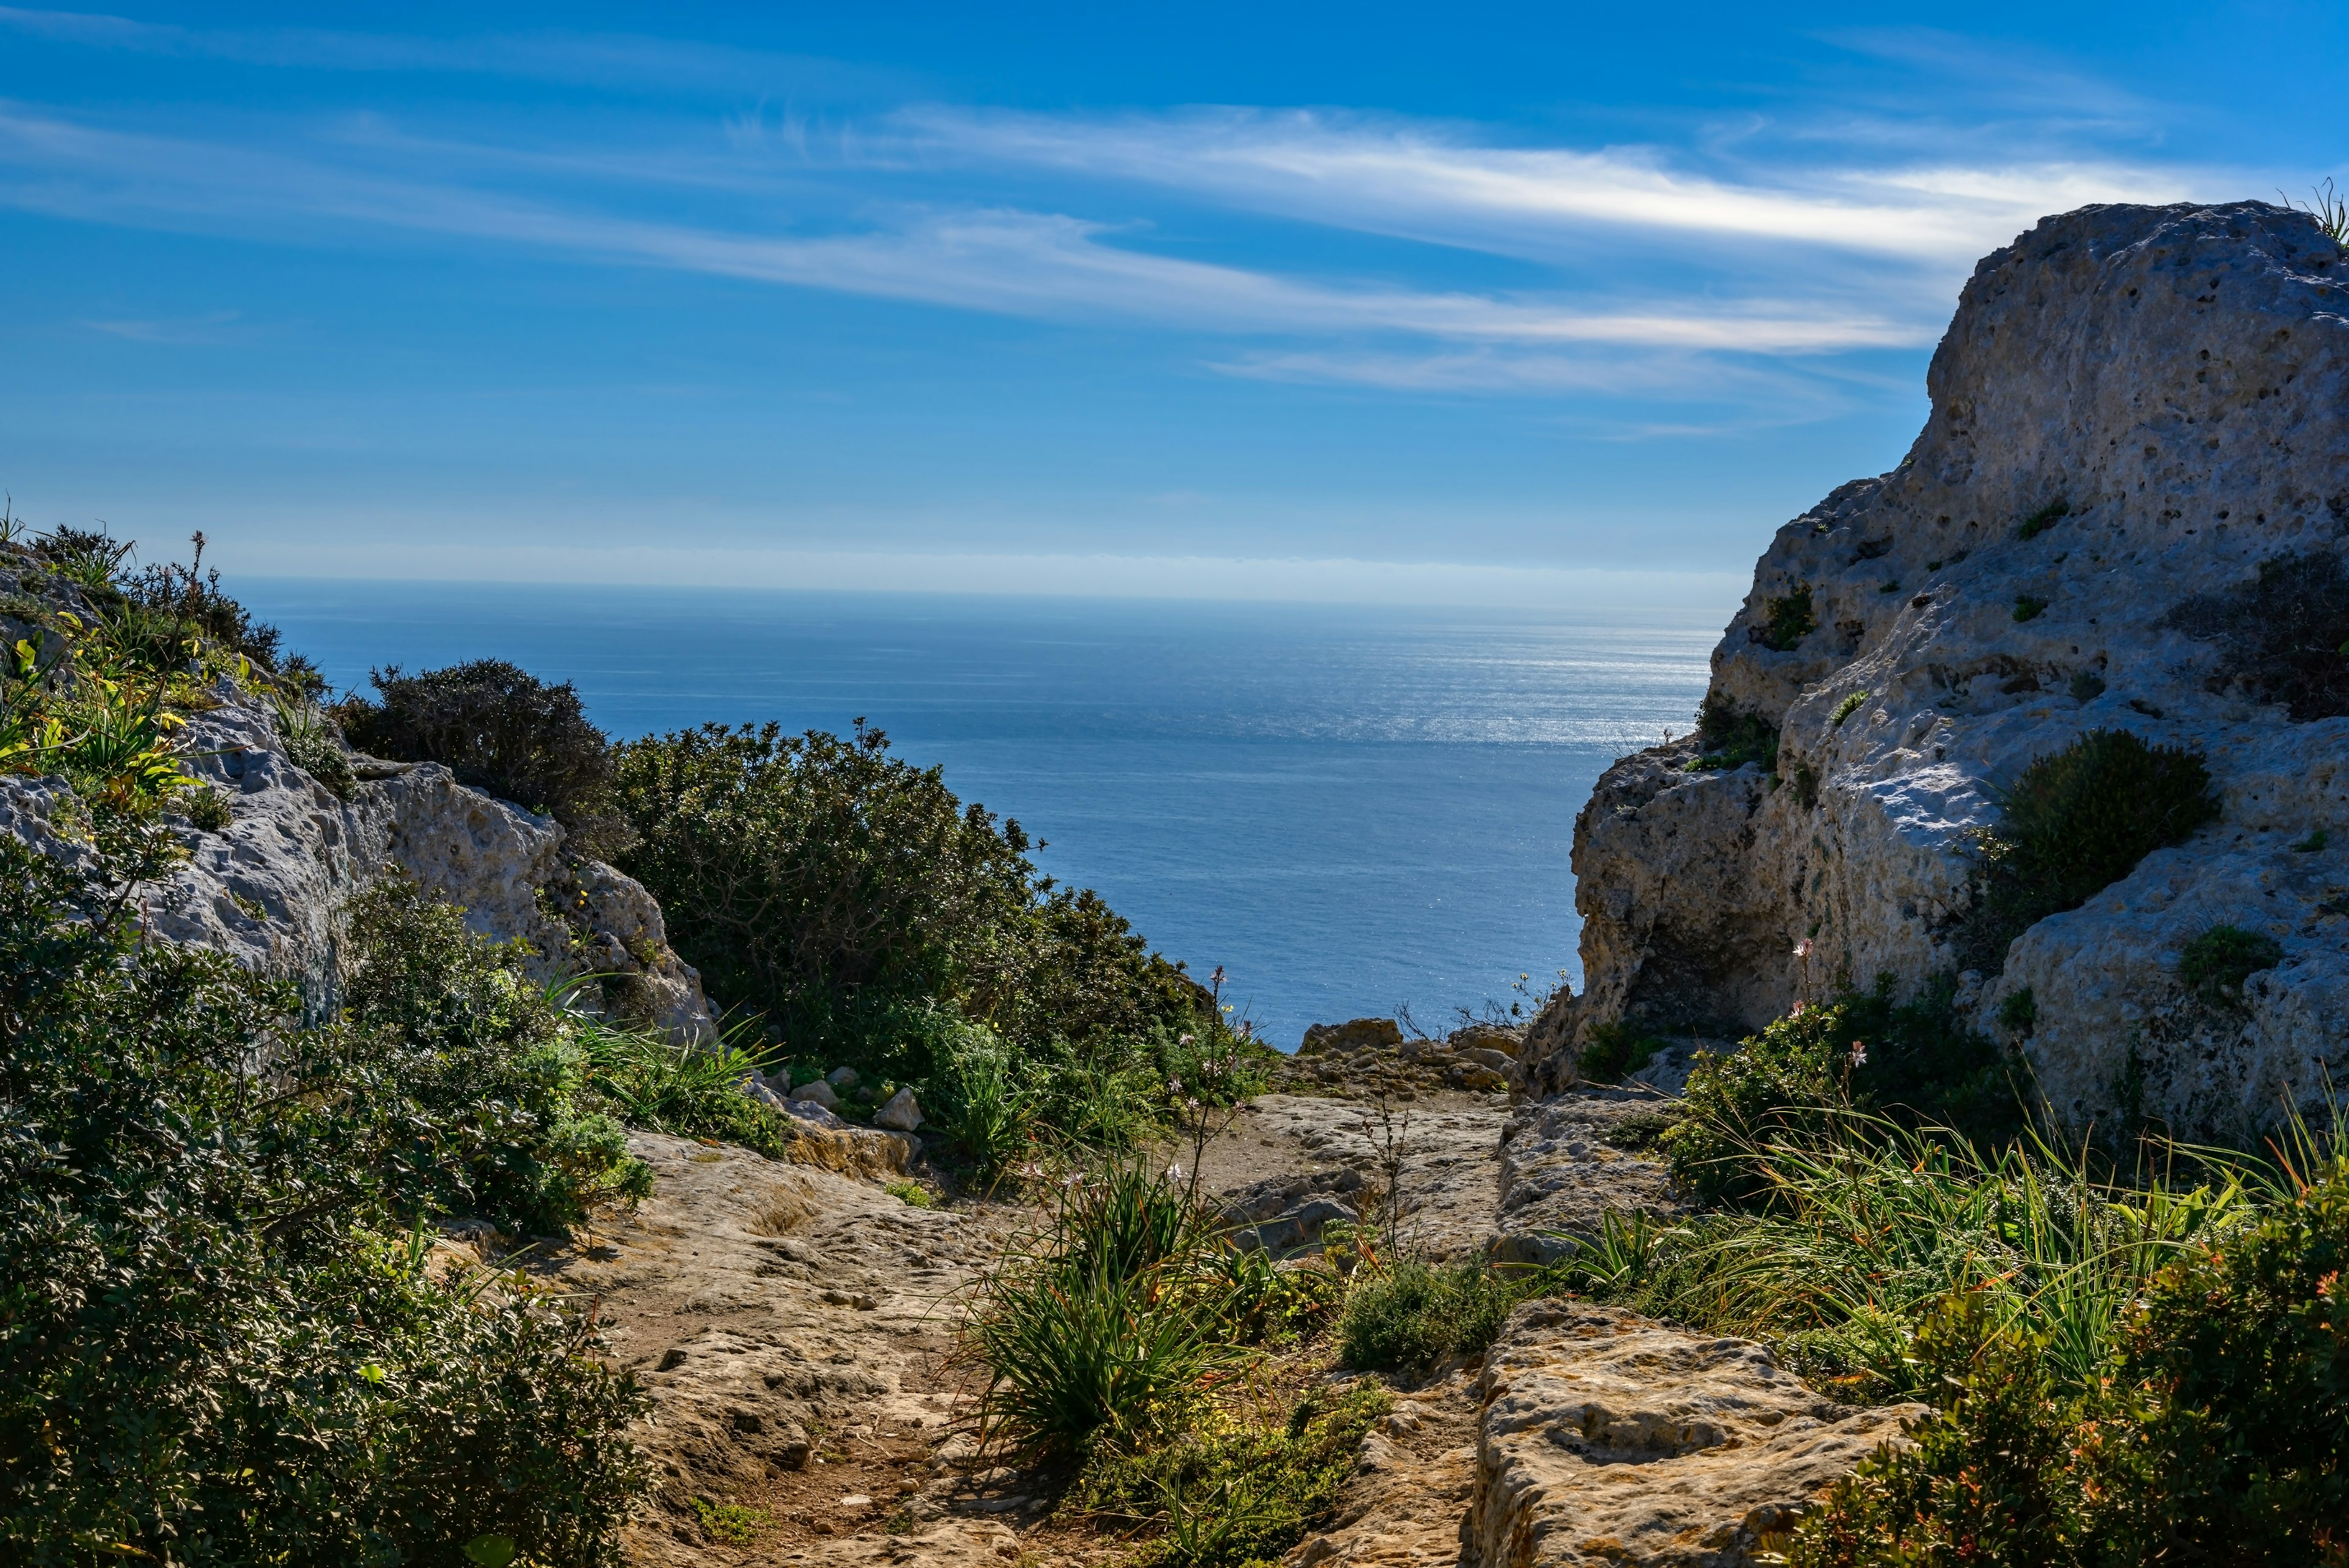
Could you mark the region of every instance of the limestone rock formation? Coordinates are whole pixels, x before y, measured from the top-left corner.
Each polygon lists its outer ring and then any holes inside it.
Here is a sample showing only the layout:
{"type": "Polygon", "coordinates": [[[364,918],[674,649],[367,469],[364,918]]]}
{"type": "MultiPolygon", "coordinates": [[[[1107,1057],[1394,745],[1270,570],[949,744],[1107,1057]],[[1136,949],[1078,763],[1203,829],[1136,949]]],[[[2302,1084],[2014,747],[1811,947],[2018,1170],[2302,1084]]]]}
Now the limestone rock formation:
{"type": "Polygon", "coordinates": [[[1826,1490],[1881,1445],[1904,1441],[1903,1422],[1930,1414],[1920,1404],[1856,1410],[1815,1394],[1751,1342],[1692,1334],[1616,1308],[1545,1298],[1516,1308],[1484,1364],[1475,1488],[1461,1530],[1462,1563],[1480,1568],[1530,1568],[1602,1563],[1646,1568],[1740,1568],[1758,1561],[1826,1490]]]}
{"type": "Polygon", "coordinates": [[[1521,1081],[1537,1093],[1568,1082],[1590,1027],[1604,1023],[1735,1038],[1793,1004],[1890,975],[1901,996],[1957,972],[1959,1006],[1991,1031],[2006,1000],[2029,988],[2034,1014],[2021,1043],[2051,1104],[2075,1122],[2108,1114],[2128,1096],[2185,1134],[2233,1134],[2349,1077],[2349,678],[2292,646],[2312,691],[2271,680],[2276,649],[2349,615],[2349,261],[2311,217],[2259,202],[2207,207],[2095,206],[2050,219],[1979,264],[1928,373],[1932,413],[1908,455],[1889,473],[1847,483],[1778,531],[1713,659],[1709,701],[1723,729],[1744,728],[1753,760],[1705,771],[1696,738],[1626,757],[1605,774],[1578,820],[1574,857],[1586,990],[1556,1002],[1532,1031],[1521,1081]],[[1994,961],[1966,972],[1961,939],[1977,905],[1977,831],[1999,820],[1995,790],[2034,761],[2099,728],[2201,751],[2224,800],[2220,818],[2070,911],[2040,920],[1994,961]],[[2265,935],[2282,953],[2223,1007],[2189,994],[2177,974],[2185,943],[2221,922],[2265,935]]]}
{"type": "MultiPolygon", "coordinates": [[[[213,706],[190,716],[184,748],[189,770],[227,794],[231,818],[222,830],[181,829],[191,857],[167,879],[141,893],[149,930],[169,940],[217,948],[264,971],[299,981],[310,1006],[323,1012],[334,1001],[339,913],[353,895],[386,871],[399,871],[464,909],[468,924],[481,934],[528,944],[524,970],[538,981],[598,974],[579,999],[626,1017],[645,1019],[685,1038],[708,1039],[715,1033],[697,973],[668,948],[659,906],[641,885],[603,863],[567,855],[561,824],[457,784],[445,767],[354,759],[357,777],[345,800],[294,762],[280,721],[268,705],[223,680],[212,692],[213,706]]],[[[53,854],[77,856],[78,816],[65,781],[0,776],[0,828],[53,854]]]]}

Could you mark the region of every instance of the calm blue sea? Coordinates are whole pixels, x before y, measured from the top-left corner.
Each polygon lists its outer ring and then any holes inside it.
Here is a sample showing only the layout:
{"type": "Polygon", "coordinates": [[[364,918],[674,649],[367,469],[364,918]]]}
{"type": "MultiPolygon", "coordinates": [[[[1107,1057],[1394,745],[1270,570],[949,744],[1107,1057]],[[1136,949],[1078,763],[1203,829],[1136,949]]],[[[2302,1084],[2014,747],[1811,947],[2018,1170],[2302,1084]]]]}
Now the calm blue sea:
{"type": "Polygon", "coordinates": [[[1225,965],[1237,1001],[1278,1044],[1293,1048],[1307,1023],[1407,1008],[1429,1029],[1511,993],[1521,972],[1538,989],[1574,969],[1578,929],[1568,858],[1573,818],[1599,772],[1620,753],[1689,726],[1721,617],[1558,618],[1535,612],[857,594],[260,579],[233,587],[340,688],[363,684],[373,665],[426,668],[491,656],[576,684],[594,720],[616,737],[719,720],[841,730],[864,716],[910,761],[943,764],[949,785],[1042,836],[1041,869],[1099,890],[1159,949],[1200,974],[1225,965]]]}

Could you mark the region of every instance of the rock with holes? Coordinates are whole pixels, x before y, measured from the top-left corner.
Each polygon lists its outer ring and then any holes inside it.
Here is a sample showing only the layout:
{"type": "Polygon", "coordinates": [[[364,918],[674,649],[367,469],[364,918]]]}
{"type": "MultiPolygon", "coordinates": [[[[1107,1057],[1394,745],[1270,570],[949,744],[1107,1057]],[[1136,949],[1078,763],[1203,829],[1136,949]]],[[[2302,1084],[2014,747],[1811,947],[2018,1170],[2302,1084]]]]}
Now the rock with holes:
{"type": "Polygon", "coordinates": [[[1762,1561],[1829,1487],[1882,1445],[1905,1443],[1904,1423],[1930,1415],[1923,1405],[1854,1409],[1816,1394],[1752,1342],[1695,1335],[1615,1308],[1553,1299],[1531,1302],[1514,1311],[1484,1366],[1474,1490],[1461,1528],[1462,1563],[1479,1568],[1554,1568],[1605,1563],[1613,1568],[1741,1568],[1762,1561]]]}
{"type": "Polygon", "coordinates": [[[1564,1087],[1596,1025],[1736,1038],[1802,1002],[1888,976],[1902,999],[1950,976],[1961,1014],[2026,1052],[2040,1090],[2073,1122],[2151,1113],[2185,1134],[2235,1136],[2349,1075],[2349,261],[2312,218],[2262,202],[2202,207],[2095,206],[2049,219],[1979,264],[1928,372],[1931,415],[1908,455],[1889,473],[1847,483],[1779,531],[1713,658],[1704,731],[1620,761],[1578,816],[1573,857],[1586,990],[1557,1000],[1530,1031],[1519,1081],[1536,1094],[1564,1087]],[[1980,919],[1978,834],[2000,823],[1999,784],[2095,729],[2199,751],[2217,784],[2220,816],[2073,909],[2043,919],[2010,942],[1980,919]],[[2180,983],[2185,944],[2221,923],[2275,943],[2271,961],[2215,1002],[2180,983]]]}

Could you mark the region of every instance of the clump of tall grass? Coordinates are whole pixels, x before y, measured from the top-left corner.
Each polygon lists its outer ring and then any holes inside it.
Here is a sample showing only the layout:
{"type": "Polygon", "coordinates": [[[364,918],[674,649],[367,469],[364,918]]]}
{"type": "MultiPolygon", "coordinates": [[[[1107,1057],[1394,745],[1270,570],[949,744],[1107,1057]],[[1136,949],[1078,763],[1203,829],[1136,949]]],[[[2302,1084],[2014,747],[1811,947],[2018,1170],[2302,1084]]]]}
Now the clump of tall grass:
{"type": "Polygon", "coordinates": [[[1183,1428],[1220,1375],[1232,1371],[1246,1355],[1228,1326],[1226,1291],[1216,1265],[1225,1241],[1213,1216],[1181,1187],[1135,1158],[1113,1163],[1092,1177],[1072,1176],[1058,1187],[1052,1220],[1029,1250],[1008,1262],[985,1283],[966,1324],[966,1347],[987,1375],[980,1419],[986,1436],[1022,1459],[1064,1464],[1079,1463],[1101,1448],[1133,1451],[1183,1428]]]}
{"type": "Polygon", "coordinates": [[[2258,1208],[2244,1172],[2206,1157],[2191,1187],[2158,1176],[2132,1186],[2102,1173],[2098,1158],[2030,1137],[1988,1150],[1945,1128],[1917,1128],[1851,1110],[1819,1126],[1746,1146],[1742,1163],[1756,1186],[1751,1213],[1702,1215],[1670,1227],[1617,1215],[1567,1263],[1574,1284],[1651,1314],[1773,1344],[1793,1365],[1850,1396],[1887,1399],[1929,1394],[1928,1375],[1911,1353],[1916,1328],[1940,1302],[1963,1295],[2002,1332],[2042,1339],[2050,1371],[2064,1387],[2087,1386],[2110,1360],[2116,1324],[2155,1272],[2252,1217],[2258,1208]]]}

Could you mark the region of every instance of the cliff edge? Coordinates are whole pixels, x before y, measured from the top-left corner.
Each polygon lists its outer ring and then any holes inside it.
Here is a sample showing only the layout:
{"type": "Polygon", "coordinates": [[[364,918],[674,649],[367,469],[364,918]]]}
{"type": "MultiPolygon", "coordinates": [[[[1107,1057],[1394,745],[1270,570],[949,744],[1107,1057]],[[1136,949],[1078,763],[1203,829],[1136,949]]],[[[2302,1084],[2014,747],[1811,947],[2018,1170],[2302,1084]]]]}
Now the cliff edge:
{"type": "Polygon", "coordinates": [[[2335,645],[2349,632],[2349,260],[2306,213],[2248,202],[2219,206],[2095,206],[2051,218],[1978,265],[1928,371],[1930,418],[1898,468],[1845,484],[1779,530],[1713,659],[1705,733],[1619,760],[1578,818],[1573,856],[1586,988],[1556,1001],[1531,1033],[1525,1079],[1537,1093],[1568,1084],[1596,1025],[1730,1040],[1793,1007],[1887,977],[1904,999],[1952,974],[1961,1012],[2018,1046],[2057,1113],[2079,1124],[2127,1106],[2198,1136],[2240,1134],[2349,1078],[2349,665],[2335,645]],[[2072,909],[2037,921],[1997,954],[1981,951],[1982,832],[2000,823],[1999,795],[2033,762],[2098,729],[2201,753],[2221,799],[2217,818],[2072,909]],[[2262,937],[2275,959],[2218,1005],[2180,981],[2185,945],[2221,924],[2262,937]]]}

